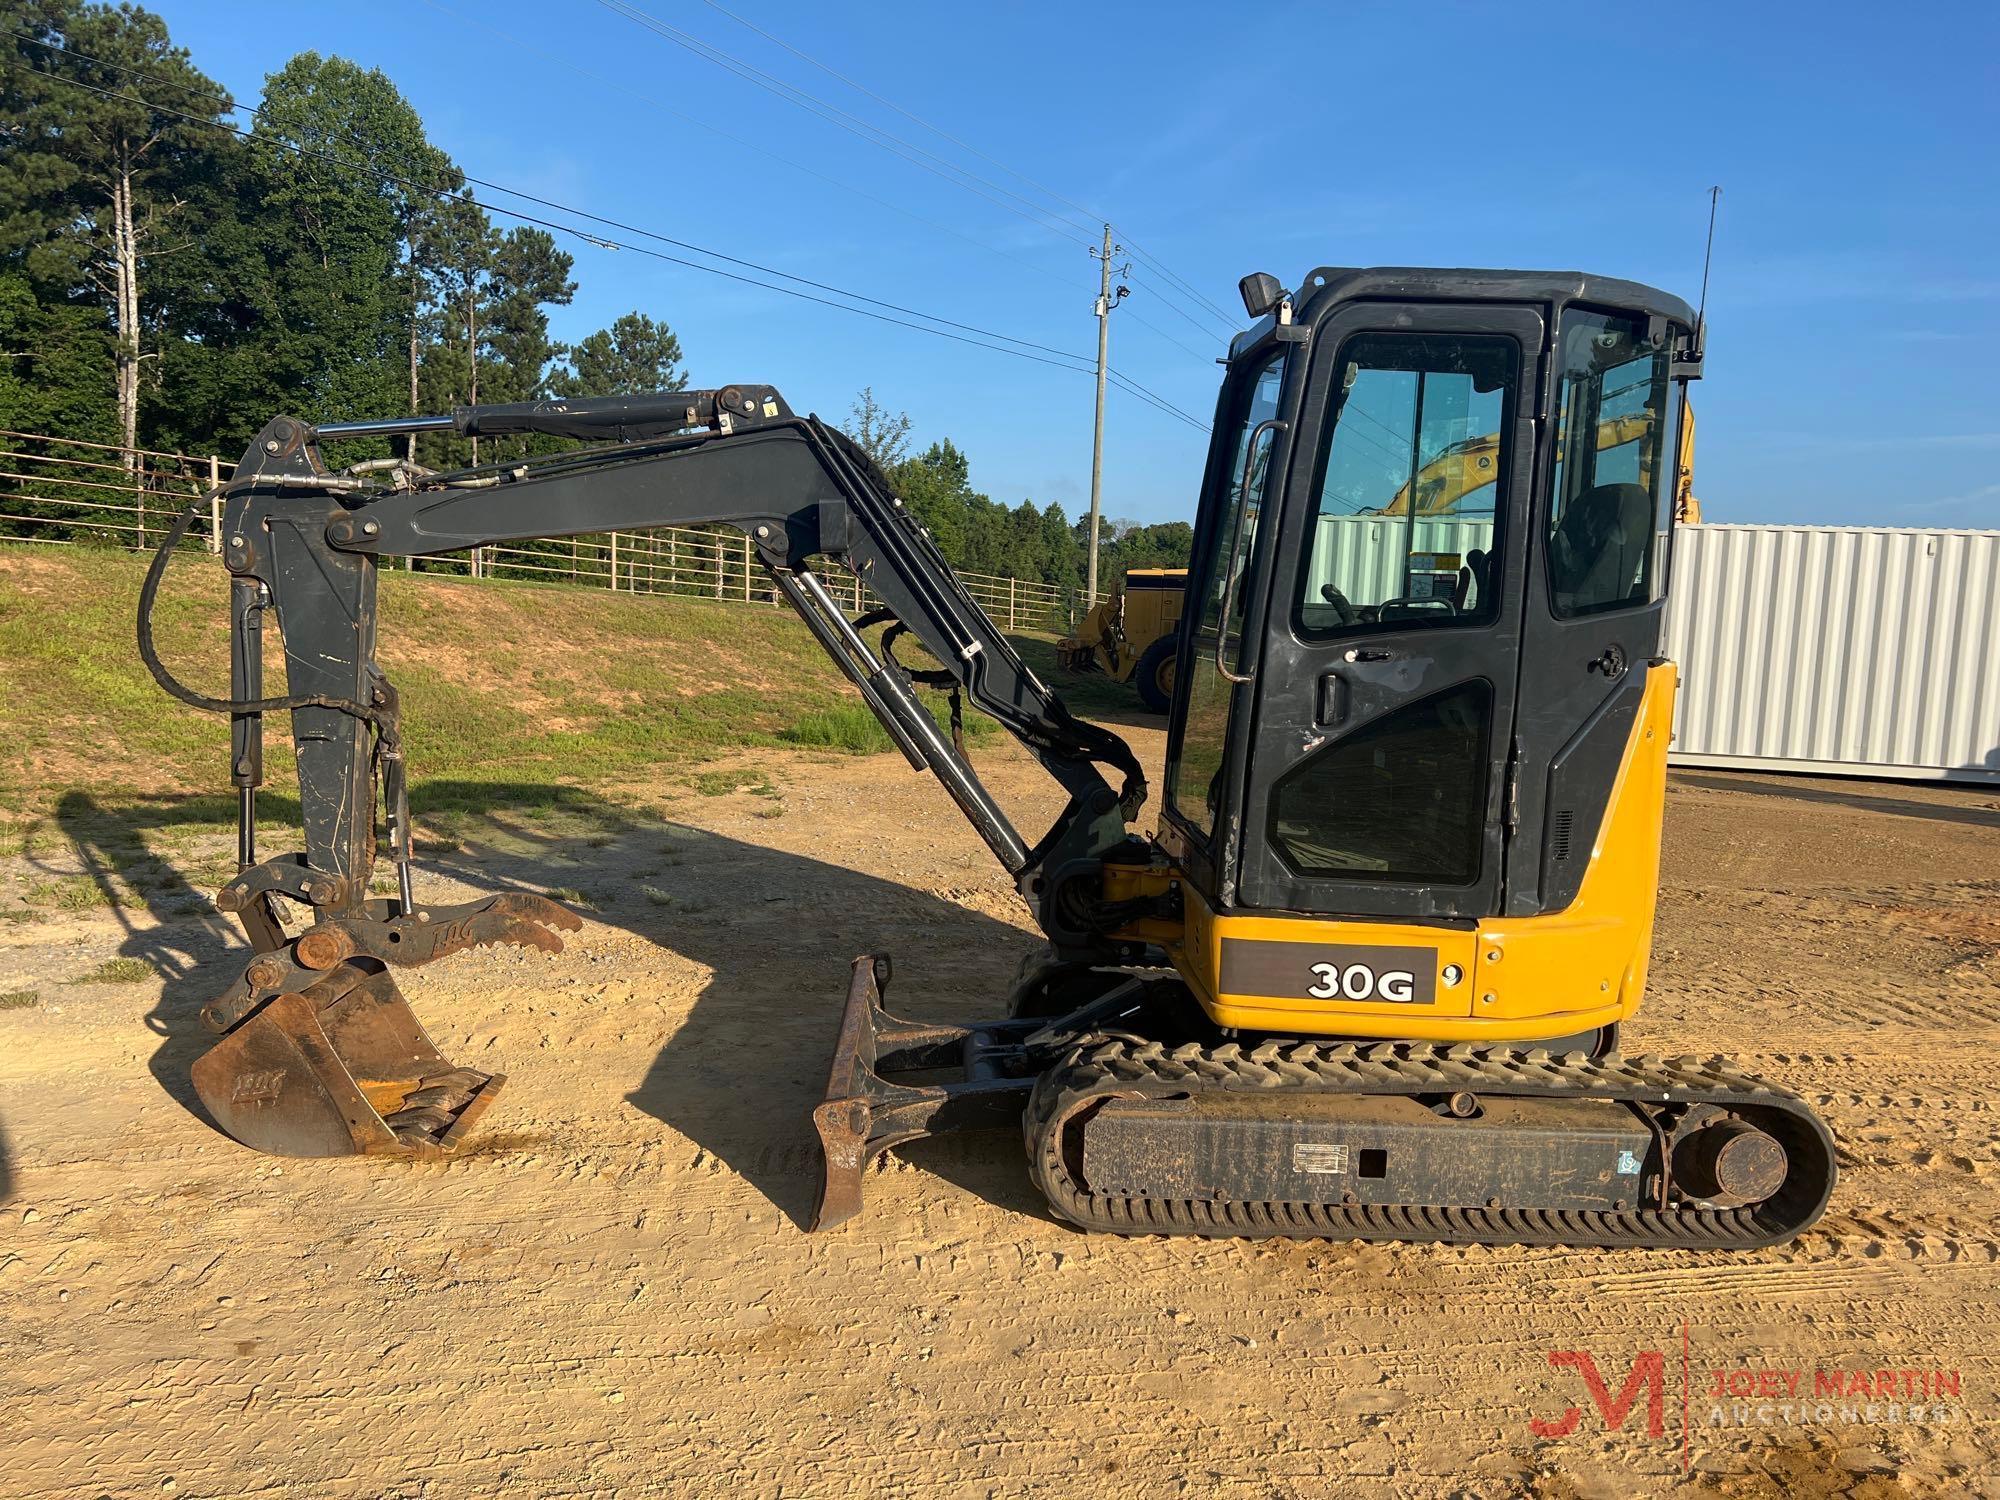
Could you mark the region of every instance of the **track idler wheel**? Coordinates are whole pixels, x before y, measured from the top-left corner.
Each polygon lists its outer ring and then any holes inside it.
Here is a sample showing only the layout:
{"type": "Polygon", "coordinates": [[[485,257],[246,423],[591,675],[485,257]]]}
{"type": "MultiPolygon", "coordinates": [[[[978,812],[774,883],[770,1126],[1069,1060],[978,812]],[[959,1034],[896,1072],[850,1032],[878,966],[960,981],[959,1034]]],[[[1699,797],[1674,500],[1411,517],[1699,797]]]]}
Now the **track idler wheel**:
{"type": "Polygon", "coordinates": [[[1682,1196],[1722,1207],[1736,1207],[1759,1203],[1770,1197],[1783,1184],[1789,1161],[1783,1146],[1772,1136],[1741,1119],[1718,1113],[1692,1123],[1675,1140],[1672,1155],[1673,1182],[1682,1196]]]}

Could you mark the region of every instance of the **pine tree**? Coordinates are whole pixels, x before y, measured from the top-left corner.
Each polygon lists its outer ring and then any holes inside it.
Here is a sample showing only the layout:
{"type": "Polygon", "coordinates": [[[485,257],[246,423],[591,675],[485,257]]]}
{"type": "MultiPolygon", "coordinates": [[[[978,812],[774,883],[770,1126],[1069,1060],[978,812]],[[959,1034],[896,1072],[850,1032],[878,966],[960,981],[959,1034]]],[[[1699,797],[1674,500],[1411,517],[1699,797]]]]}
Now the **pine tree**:
{"type": "Polygon", "coordinates": [[[419,216],[428,224],[437,211],[437,192],[459,179],[447,158],[427,143],[419,117],[386,76],[342,58],[304,51],[268,79],[251,147],[254,172],[262,179],[258,223],[275,280],[276,324],[266,329],[268,370],[302,416],[315,421],[387,414],[407,403],[408,314],[417,297],[403,248],[419,216]]]}
{"type": "Polygon", "coordinates": [[[871,387],[863,387],[851,407],[849,420],[841,425],[844,432],[851,438],[886,472],[905,461],[912,421],[906,412],[891,413],[876,400],[871,387]]]}
{"type": "Polygon", "coordinates": [[[569,367],[558,374],[552,384],[557,394],[578,397],[634,395],[687,389],[687,376],[681,368],[682,353],[679,340],[667,325],[636,311],[619,317],[611,327],[588,335],[569,351],[569,367]]]}
{"type": "Polygon", "coordinates": [[[51,406],[16,413],[48,420],[67,410],[82,418],[78,376],[107,347],[112,426],[136,485],[141,466],[136,452],[142,371],[158,354],[145,347],[156,326],[147,292],[148,271],[160,257],[196,249],[199,231],[182,213],[181,187],[206,155],[222,150],[229,137],[213,124],[228,104],[222,88],[195,69],[186,51],[172,44],[163,20],[140,8],[79,5],[67,0],[9,0],[0,10],[9,39],[0,114],[6,120],[6,152],[0,156],[0,262],[5,265],[11,364],[26,356],[45,368],[13,366],[9,380],[33,388],[51,384],[65,393],[51,406]],[[92,321],[103,331],[103,343],[90,335],[92,321]]]}

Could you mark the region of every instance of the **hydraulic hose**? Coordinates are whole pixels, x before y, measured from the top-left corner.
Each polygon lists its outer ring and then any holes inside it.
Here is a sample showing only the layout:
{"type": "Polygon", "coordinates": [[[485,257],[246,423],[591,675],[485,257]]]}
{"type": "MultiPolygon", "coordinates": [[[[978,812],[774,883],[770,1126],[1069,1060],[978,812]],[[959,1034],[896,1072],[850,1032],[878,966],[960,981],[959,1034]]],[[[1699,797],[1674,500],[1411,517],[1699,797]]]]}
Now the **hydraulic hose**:
{"type": "Polygon", "coordinates": [[[400,739],[394,718],[378,709],[352,700],[314,694],[306,694],[246,700],[213,697],[194,691],[174,677],[159,656],[154,638],[152,618],[158,594],[173,551],[185,536],[188,528],[216,498],[231,487],[223,486],[195,500],[175,519],[154,555],[141,588],[137,617],[137,643],[140,657],[159,686],[172,697],[199,710],[222,715],[290,711],[305,708],[319,708],[348,714],[370,724],[385,747],[394,748],[400,739]]]}

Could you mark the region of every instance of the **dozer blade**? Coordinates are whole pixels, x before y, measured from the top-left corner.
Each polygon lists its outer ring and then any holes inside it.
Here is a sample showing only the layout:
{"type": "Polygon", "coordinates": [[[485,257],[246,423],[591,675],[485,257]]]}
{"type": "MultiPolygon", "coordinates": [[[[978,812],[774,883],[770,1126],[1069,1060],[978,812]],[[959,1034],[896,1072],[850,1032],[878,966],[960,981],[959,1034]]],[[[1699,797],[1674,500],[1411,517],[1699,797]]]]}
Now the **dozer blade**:
{"type": "Polygon", "coordinates": [[[217,1124],[240,1143],[259,1151],[296,1158],[361,1154],[430,1154],[450,1150],[497,1095],[505,1077],[456,1067],[441,1055],[414,1016],[388,971],[366,958],[340,964],[301,990],[274,994],[237,1022],[191,1069],[197,1093],[217,1124]]]}
{"type": "Polygon", "coordinates": [[[853,961],[850,987],[835,1048],[826,1097],[812,1114],[822,1147],[822,1185],[810,1230],[832,1229],[860,1212],[867,1166],[891,1148],[922,1137],[966,1129],[1016,1128],[1036,1074],[1025,1040],[1046,1025],[1037,1019],[999,1021],[968,1026],[911,1022],[891,1015],[880,1004],[891,973],[887,957],[863,956],[853,961]]]}

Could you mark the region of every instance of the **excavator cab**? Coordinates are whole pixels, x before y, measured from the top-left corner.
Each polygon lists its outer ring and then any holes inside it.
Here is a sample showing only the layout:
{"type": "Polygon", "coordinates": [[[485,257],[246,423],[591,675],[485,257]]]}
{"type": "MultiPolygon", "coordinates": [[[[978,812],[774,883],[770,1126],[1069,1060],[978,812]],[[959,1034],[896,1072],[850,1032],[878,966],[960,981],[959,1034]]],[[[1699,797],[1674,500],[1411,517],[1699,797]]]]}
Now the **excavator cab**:
{"type": "Polygon", "coordinates": [[[1204,488],[1164,790],[1163,835],[1215,935],[1202,961],[1203,999],[1223,1024],[1432,1039],[1574,1040],[1603,1051],[1643,982],[1674,671],[1658,657],[1670,554],[1674,437],[1694,318],[1678,300],[1624,283],[1512,273],[1320,270],[1233,344],[1204,488]],[[1326,936],[1352,947],[1362,969],[1374,947],[1432,950],[1408,997],[1388,1004],[1359,975],[1330,995],[1313,969],[1326,936]],[[1562,924],[1593,867],[1622,890],[1598,896],[1549,965],[1537,927],[1492,928],[1537,917],[1562,924]],[[1468,455],[1481,464],[1444,509],[1417,502],[1427,470],[1468,455]],[[1305,921],[1314,962],[1284,967],[1277,948],[1239,925],[1305,921]],[[1614,810],[1638,836],[1597,847],[1614,810]],[[1613,420],[1626,424],[1625,442],[1599,444],[1613,420]]]}
{"type": "Polygon", "coordinates": [[[888,958],[854,960],[817,1128],[825,1167],[815,1228],[857,1213],[869,1163],[903,1141],[973,1125],[1019,1129],[1032,1177],[1065,1220],[1112,1232],[1742,1248],[1789,1239],[1822,1213],[1835,1174],[1831,1137],[1799,1098],[1717,1060],[1621,1056],[1616,1038],[1645,991],[1676,670],[1659,656],[1675,513],[1690,461],[1684,384],[1700,371],[1698,319],[1666,292],[1574,272],[1319,269],[1293,293],[1262,274],[1242,286],[1253,325],[1233,341],[1218,403],[1172,667],[1174,690],[1157,834],[1136,831],[1147,776],[1116,733],[1073,716],[975,602],[887,478],[854,443],[762,386],[460,409],[446,416],[311,426],[281,416],[260,432],[222,498],[235,627],[230,698],[193,694],[160,663],[146,622],[186,515],[164,539],[141,595],[140,650],[168,692],[233,719],[232,766],[244,810],[240,871],[217,902],[242,916],[256,956],[203,1016],[221,1038],[195,1069],[199,1092],[222,1127],[251,1147],[306,1155],[452,1150],[501,1081],[445,1062],[408,1009],[392,974],[489,941],[556,949],[575,915],[529,892],[434,908],[413,895],[399,700],[374,658],[378,559],[635,526],[732,525],[913,768],[932,773],[1007,871],[1049,943],[993,1019],[962,1025],[905,1020],[887,1009],[888,958]],[[1010,730],[1068,794],[1039,838],[1019,831],[915,693],[943,688],[1010,730]],[[441,474],[382,458],[328,474],[318,444],[442,430],[596,440],[537,460],[441,474]],[[291,714],[306,849],[260,859],[253,841],[263,715],[291,714]],[[271,610],[284,631],[288,694],[263,697],[258,629],[271,610]],[[821,576],[834,567],[865,581],[871,606],[852,616],[821,576]],[[379,821],[398,877],[393,898],[371,891],[379,821]],[[896,651],[908,633],[939,666],[905,665],[896,651]],[[281,923],[281,899],[309,916],[302,931],[281,923]]]}

